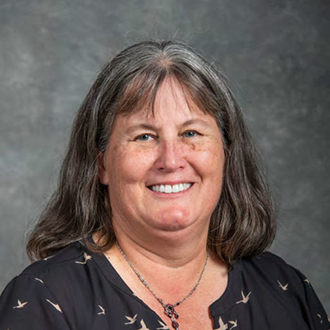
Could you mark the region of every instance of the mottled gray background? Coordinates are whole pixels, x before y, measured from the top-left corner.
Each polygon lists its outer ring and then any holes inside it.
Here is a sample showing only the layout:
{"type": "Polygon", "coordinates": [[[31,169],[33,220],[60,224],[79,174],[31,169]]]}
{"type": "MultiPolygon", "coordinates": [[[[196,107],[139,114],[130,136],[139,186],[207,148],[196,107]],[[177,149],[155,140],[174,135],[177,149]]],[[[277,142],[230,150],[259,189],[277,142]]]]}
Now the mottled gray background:
{"type": "Polygon", "coordinates": [[[216,1],[198,0],[141,0],[137,1],[93,0],[0,0],[0,107],[1,111],[0,164],[1,183],[0,262],[0,289],[28,263],[24,250],[25,233],[39,213],[53,190],[74,114],[103,63],[117,51],[133,42],[150,37],[169,38],[175,37],[191,44],[219,64],[229,78],[243,108],[253,135],[261,150],[279,208],[278,238],[271,249],[305,273],[312,282],[326,309],[330,312],[330,262],[329,215],[330,211],[329,150],[330,99],[329,95],[330,29],[330,5],[328,1],[310,0],[222,0],[216,1]]]}

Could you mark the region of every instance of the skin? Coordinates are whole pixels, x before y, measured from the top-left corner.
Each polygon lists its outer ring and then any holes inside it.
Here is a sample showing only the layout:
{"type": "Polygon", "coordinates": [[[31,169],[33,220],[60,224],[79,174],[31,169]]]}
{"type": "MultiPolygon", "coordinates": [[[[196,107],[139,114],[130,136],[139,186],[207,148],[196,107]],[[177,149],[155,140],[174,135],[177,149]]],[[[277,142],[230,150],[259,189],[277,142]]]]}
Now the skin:
{"type": "MultiPolygon", "coordinates": [[[[185,297],[196,283],[206,258],[206,244],[210,217],[219,199],[223,177],[224,155],[222,140],[216,121],[212,116],[204,113],[184,95],[181,87],[175,80],[167,78],[158,90],[153,114],[142,110],[128,116],[119,115],[115,121],[108,149],[105,154],[99,155],[99,181],[108,187],[113,216],[112,220],[117,239],[129,259],[156,292],[166,301],[176,302],[185,297]],[[181,192],[170,194],[152,191],[151,187],[155,185],[172,185],[181,183],[190,183],[192,187],[181,192]]],[[[199,289],[200,294],[197,304],[191,297],[180,306],[180,323],[193,327],[205,329],[206,324],[212,325],[208,307],[226,288],[227,270],[212,254],[199,289]],[[210,281],[217,284],[211,288],[206,284],[210,281]],[[200,315],[196,321],[196,314],[200,315]]],[[[154,310],[162,315],[162,307],[137,278],[114,245],[106,254],[115,268],[132,290],[154,310]]]]}

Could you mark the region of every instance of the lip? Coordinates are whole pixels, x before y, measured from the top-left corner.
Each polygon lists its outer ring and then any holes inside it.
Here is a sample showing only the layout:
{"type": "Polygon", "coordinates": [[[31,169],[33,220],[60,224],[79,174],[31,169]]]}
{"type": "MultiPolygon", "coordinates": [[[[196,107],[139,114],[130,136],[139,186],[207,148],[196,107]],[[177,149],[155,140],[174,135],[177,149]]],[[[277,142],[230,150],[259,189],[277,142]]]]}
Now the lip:
{"type": "Polygon", "coordinates": [[[178,181],[172,182],[166,181],[167,182],[154,183],[150,185],[147,185],[147,188],[154,193],[160,195],[173,196],[173,195],[177,196],[181,194],[183,194],[190,190],[194,184],[194,182],[182,180],[178,181]],[[157,186],[157,187],[158,188],[154,189],[151,187],[154,187],[157,186]]]}
{"type": "Polygon", "coordinates": [[[150,187],[156,185],[173,185],[183,183],[181,184],[185,183],[189,183],[193,184],[194,182],[190,180],[178,180],[174,181],[165,181],[153,182],[149,184],[149,183],[145,186],[150,187]]]}

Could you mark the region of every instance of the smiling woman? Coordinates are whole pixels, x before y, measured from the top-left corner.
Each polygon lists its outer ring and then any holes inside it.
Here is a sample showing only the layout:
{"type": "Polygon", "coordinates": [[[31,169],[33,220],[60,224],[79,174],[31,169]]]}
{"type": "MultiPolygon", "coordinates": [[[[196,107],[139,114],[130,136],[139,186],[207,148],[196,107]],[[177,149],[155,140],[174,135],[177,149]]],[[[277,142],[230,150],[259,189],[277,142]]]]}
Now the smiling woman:
{"type": "MultiPolygon", "coordinates": [[[[121,233],[145,248],[158,248],[152,246],[152,241],[157,245],[163,240],[167,240],[174,237],[172,233],[165,237],[163,231],[173,232],[190,227],[193,231],[198,224],[199,232],[204,232],[203,236],[207,237],[210,216],[218,202],[222,185],[222,178],[224,163],[224,154],[220,132],[215,120],[211,115],[205,114],[195,105],[190,101],[190,106],[177,81],[172,78],[168,78],[160,85],[155,100],[153,114],[142,110],[129,116],[120,115],[115,120],[109,145],[105,153],[99,153],[99,174],[100,182],[108,187],[109,198],[112,211],[112,221],[117,240],[121,241],[121,233]],[[153,237],[161,241],[156,242],[153,237]]],[[[180,235],[187,236],[188,232],[177,232],[175,236],[181,243],[180,235]]]]}
{"type": "Polygon", "coordinates": [[[239,108],[220,73],[189,46],[173,41],[145,41],[126,48],[103,68],[79,110],[74,124],[67,154],[63,163],[58,187],[30,237],[27,248],[31,260],[36,261],[12,281],[5,289],[0,300],[0,329],[176,329],[275,329],[329,329],[327,317],[309,282],[300,272],[266,250],[275,236],[275,217],[271,196],[257,164],[257,158],[239,108]]]}

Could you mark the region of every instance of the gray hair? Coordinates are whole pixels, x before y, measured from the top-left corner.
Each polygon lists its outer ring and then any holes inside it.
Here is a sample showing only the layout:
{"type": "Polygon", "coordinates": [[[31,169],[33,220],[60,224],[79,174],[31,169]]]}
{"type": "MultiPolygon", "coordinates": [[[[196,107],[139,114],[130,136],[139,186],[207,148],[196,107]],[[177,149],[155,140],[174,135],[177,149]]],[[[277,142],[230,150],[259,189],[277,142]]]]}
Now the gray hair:
{"type": "Polygon", "coordinates": [[[257,155],[244,121],[240,108],[221,73],[190,47],[177,41],[143,41],[126,48],[116,56],[103,68],[92,86],[79,110],[74,124],[68,149],[62,168],[58,187],[42,214],[36,227],[31,234],[27,247],[28,255],[33,259],[46,257],[78,239],[82,239],[90,250],[101,252],[113,244],[115,239],[111,221],[111,207],[107,190],[98,180],[97,156],[101,152],[105,152],[109,142],[114,121],[119,114],[128,115],[143,109],[153,111],[154,103],[158,89],[166,77],[174,78],[182,87],[187,96],[203,111],[213,116],[217,123],[223,139],[225,154],[224,176],[221,195],[218,203],[211,217],[208,240],[209,247],[219,258],[231,266],[235,260],[262,252],[272,243],[275,233],[275,214],[272,199],[263,175],[258,166],[257,155]],[[104,239],[102,245],[96,245],[89,239],[94,232],[100,232],[104,239]]]}

